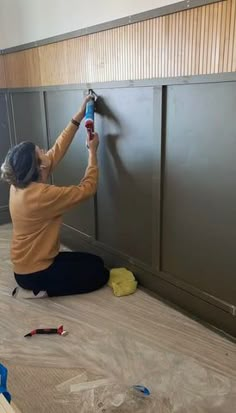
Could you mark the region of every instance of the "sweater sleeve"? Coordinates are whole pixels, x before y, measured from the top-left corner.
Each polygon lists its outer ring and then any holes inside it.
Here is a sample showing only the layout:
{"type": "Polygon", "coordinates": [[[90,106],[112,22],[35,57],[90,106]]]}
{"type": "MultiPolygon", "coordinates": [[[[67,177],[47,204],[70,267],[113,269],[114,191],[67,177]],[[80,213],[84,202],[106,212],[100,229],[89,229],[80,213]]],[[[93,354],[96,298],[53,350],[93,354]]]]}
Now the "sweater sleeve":
{"type": "Polygon", "coordinates": [[[69,123],[66,127],[61,133],[57,139],[53,147],[46,154],[50,160],[50,171],[52,171],[57,165],[64,156],[68,149],[78,129],[72,122],[69,122],[69,123]]]}
{"type": "Polygon", "coordinates": [[[98,168],[95,166],[89,166],[87,169],[84,177],[78,186],[59,187],[54,185],[45,185],[39,200],[41,210],[45,218],[52,218],[61,215],[74,206],[78,205],[78,204],[92,196],[96,193],[98,180],[98,168]]]}

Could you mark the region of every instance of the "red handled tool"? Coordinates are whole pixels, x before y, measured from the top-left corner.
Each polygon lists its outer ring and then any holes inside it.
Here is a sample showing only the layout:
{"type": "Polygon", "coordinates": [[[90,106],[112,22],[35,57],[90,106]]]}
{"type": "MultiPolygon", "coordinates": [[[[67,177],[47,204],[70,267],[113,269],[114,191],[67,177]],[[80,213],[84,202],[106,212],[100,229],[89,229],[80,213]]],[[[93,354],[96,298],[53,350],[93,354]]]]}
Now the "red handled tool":
{"type": "Polygon", "coordinates": [[[24,336],[25,337],[32,337],[33,335],[40,334],[57,334],[63,336],[64,336],[68,334],[68,332],[64,330],[63,326],[62,325],[57,328],[45,328],[33,330],[29,333],[24,336]]]}

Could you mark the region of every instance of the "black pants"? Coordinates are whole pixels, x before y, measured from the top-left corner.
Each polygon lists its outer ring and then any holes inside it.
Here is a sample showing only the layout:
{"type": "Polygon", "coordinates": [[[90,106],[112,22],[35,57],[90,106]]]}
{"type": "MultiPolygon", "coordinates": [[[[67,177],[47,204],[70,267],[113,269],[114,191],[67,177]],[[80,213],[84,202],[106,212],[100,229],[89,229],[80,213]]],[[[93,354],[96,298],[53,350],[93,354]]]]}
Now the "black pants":
{"type": "Polygon", "coordinates": [[[45,270],[25,275],[21,275],[15,274],[15,278],[18,285],[24,289],[31,290],[36,294],[40,291],[47,291],[48,296],[60,296],[85,293],[91,292],[104,286],[108,282],[109,276],[109,271],[104,266],[103,260],[99,257],[88,253],[72,252],[60,252],[50,267],[45,270]]]}

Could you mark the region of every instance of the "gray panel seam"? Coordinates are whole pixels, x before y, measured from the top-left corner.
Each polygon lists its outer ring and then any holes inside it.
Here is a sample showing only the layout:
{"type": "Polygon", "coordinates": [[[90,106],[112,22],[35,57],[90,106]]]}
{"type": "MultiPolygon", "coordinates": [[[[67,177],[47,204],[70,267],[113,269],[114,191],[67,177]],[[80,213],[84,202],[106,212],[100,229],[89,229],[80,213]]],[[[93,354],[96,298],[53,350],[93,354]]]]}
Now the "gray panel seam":
{"type": "Polygon", "coordinates": [[[81,83],[64,85],[44,86],[26,87],[0,88],[0,92],[5,93],[13,93],[24,92],[28,93],[37,91],[41,91],[45,92],[48,91],[83,90],[91,88],[95,90],[98,88],[102,89],[142,87],[169,86],[183,85],[196,84],[211,83],[228,82],[236,82],[236,72],[227,72],[225,73],[221,73],[202,75],[196,75],[180,77],[160,78],[151,79],[147,79],[132,81],[122,81],[81,83]]]}
{"type": "Polygon", "coordinates": [[[162,131],[161,133],[162,125],[163,96],[163,87],[154,87],[153,90],[153,152],[155,153],[155,157],[153,154],[152,189],[152,266],[154,270],[156,269],[160,270],[160,248],[161,250],[160,241],[160,211],[157,210],[160,208],[161,195],[160,192],[160,183],[161,175],[160,171],[161,159],[161,147],[162,131]],[[158,112],[158,104],[160,100],[160,109],[158,112]]]}

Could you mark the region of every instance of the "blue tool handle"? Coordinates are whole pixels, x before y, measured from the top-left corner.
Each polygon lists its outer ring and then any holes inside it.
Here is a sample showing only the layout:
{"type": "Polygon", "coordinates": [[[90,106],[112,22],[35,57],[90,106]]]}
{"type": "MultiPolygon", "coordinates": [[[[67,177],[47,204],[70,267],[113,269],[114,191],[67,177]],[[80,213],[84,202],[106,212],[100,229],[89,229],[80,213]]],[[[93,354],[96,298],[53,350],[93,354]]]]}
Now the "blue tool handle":
{"type": "Polygon", "coordinates": [[[0,365],[0,394],[3,394],[4,396],[10,404],[11,399],[11,395],[10,394],[7,390],[7,378],[8,372],[6,367],[1,364],[0,365]]]}

